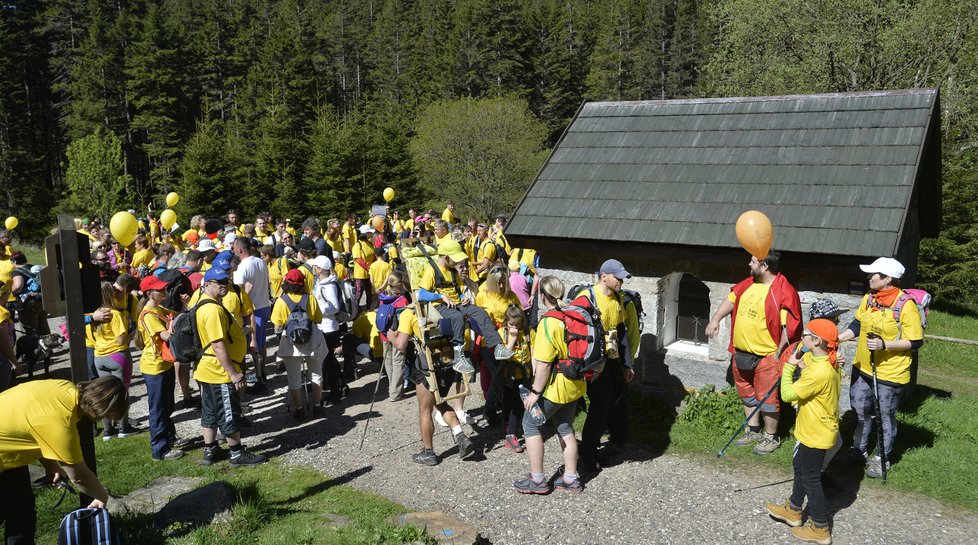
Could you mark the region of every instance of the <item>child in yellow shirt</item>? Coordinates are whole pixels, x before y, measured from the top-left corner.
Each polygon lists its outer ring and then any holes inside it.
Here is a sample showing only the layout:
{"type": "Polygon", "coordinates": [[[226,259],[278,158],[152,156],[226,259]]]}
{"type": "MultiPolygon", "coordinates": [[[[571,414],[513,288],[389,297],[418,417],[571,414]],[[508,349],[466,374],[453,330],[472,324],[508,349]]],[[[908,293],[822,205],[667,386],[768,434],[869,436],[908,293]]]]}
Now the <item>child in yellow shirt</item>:
{"type": "Polygon", "coordinates": [[[511,304],[505,311],[504,325],[497,330],[505,346],[515,353],[508,359],[499,361],[498,378],[491,387],[502,387],[502,414],[507,423],[505,441],[506,447],[517,453],[525,452],[517,432],[525,410],[518,391],[521,384],[529,389],[532,376],[530,345],[525,335],[526,325],[526,316],[519,304],[511,304]]]}

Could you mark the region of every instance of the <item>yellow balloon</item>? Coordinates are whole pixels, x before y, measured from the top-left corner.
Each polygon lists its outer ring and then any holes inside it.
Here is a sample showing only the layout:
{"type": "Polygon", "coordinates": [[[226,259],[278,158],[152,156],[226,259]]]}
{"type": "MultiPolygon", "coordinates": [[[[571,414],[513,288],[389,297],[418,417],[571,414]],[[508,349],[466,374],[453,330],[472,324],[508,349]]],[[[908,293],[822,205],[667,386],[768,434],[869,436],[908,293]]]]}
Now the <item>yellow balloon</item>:
{"type": "Polygon", "coordinates": [[[393,188],[389,187],[386,187],[383,192],[383,196],[386,202],[389,202],[393,200],[395,195],[393,188]]]}
{"type": "Polygon", "coordinates": [[[137,235],[137,220],[135,216],[126,211],[120,211],[113,216],[110,221],[110,231],[113,237],[124,246],[130,246],[137,235]]]}
{"type": "Polygon", "coordinates": [[[754,210],[750,210],[743,213],[736,222],[736,236],[743,247],[760,261],[766,259],[772,244],[773,236],[773,227],[769,218],[761,212],[754,210]]]}
{"type": "Polygon", "coordinates": [[[176,205],[179,201],[179,195],[175,192],[171,192],[167,194],[165,199],[167,206],[172,207],[176,205]]]}
{"type": "Polygon", "coordinates": [[[177,217],[175,212],[170,209],[165,209],[160,215],[159,221],[163,228],[169,230],[176,222],[177,217]]]}
{"type": "Polygon", "coordinates": [[[5,227],[9,230],[15,229],[19,223],[18,219],[13,216],[9,216],[11,217],[7,217],[4,223],[5,227]]]}

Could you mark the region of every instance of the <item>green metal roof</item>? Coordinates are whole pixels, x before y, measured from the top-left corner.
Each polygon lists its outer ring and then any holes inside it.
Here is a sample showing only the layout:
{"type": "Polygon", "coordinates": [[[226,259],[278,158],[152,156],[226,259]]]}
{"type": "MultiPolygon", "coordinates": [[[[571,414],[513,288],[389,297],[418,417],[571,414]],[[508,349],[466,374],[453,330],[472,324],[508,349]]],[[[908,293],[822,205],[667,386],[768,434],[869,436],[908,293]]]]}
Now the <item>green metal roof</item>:
{"type": "MultiPolygon", "coordinates": [[[[780,250],[847,255],[895,255],[910,209],[939,217],[940,161],[938,92],[935,88],[912,90],[774,97],[632,102],[594,102],[583,105],[515,211],[506,231],[510,239],[526,236],[552,238],[608,240],[738,248],[733,226],[741,213],[754,208],[768,215],[775,227],[774,246],[780,250]],[[910,198],[918,184],[921,188],[920,207],[910,198]]],[[[926,235],[940,219],[922,217],[926,235]]]]}

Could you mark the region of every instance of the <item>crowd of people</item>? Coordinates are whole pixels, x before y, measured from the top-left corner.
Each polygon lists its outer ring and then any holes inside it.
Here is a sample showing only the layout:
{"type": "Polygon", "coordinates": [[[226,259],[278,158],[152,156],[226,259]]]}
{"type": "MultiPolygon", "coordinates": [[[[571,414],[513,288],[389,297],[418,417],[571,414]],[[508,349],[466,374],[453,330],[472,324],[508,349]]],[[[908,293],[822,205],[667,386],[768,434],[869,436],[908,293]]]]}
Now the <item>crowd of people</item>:
{"type": "MultiPolygon", "coordinates": [[[[536,250],[511,247],[504,233],[504,215],[492,222],[459,221],[450,202],[442,213],[386,210],[363,223],[352,213],[343,220],[307,218],[296,229],[289,219],[263,214],[244,224],[234,209],[221,219],[194,216],[186,230],[164,229],[151,210],[140,221],[140,233],[127,248],[95,219],[76,219],[76,229],[90,238],[92,264],[100,276],[102,307],[85,318],[90,377],[88,382],[34,381],[7,388],[21,371],[14,350],[13,307],[27,334],[46,332],[47,320],[37,298],[24,293],[33,276],[24,256],[13,250],[8,232],[0,234],[0,414],[19,414],[0,426],[0,483],[14,493],[0,500],[8,534],[33,535],[33,518],[25,515],[33,501],[25,463],[41,458],[53,483],[65,472],[101,506],[108,498],[95,476],[85,472],[73,426],[83,416],[102,425],[96,432],[106,442],[141,432],[128,419],[127,393],[136,369],[147,387],[151,457],[160,462],[181,458],[189,437],[178,437],[171,417],[177,405],[199,411],[204,465],[256,466],[267,458],[244,447],[241,435],[248,423],[241,397],[269,397],[268,375],[278,373],[286,376],[288,417],[297,421],[327,417],[325,407],[343,403],[366,358],[380,365],[391,403],[417,398],[421,447],[411,458],[421,465],[436,465],[442,460],[432,444],[436,424],[450,428],[461,459],[471,458],[476,449],[463,425],[475,422],[459,392],[477,379],[485,400],[482,416],[508,449],[528,457],[529,474],[513,483],[518,493],[582,492],[581,472],[594,473],[621,455],[627,435],[628,397],[641,336],[636,304],[622,290],[630,274],[616,258],[603,261],[593,284],[569,287],[553,276],[540,277],[536,250]],[[570,303],[590,308],[600,326],[604,368],[588,381],[557,369],[571,358],[569,328],[562,312],[570,303]],[[545,438],[556,433],[565,461],[558,477],[549,480],[543,466],[545,438]],[[176,343],[183,316],[196,336],[197,357],[184,362],[179,355],[194,351],[176,343]],[[433,334],[450,344],[449,356],[438,362],[424,347],[433,334]],[[572,423],[581,409],[588,412],[579,443],[572,423]],[[421,240],[422,260],[405,240],[421,240]],[[29,397],[48,399],[42,407],[22,402],[29,397]],[[425,326],[437,314],[435,334],[425,326]]],[[[724,317],[731,316],[731,367],[748,424],[735,444],[765,456],[779,447],[778,418],[782,400],[797,405],[794,493],[782,504],[767,504],[770,515],[789,524],[799,538],[819,543],[831,542],[819,475],[839,448],[840,342],[858,338],[851,397],[858,421],[853,449],[846,457],[866,463],[870,478],[884,473],[896,432],[895,412],[908,376],[910,353],[922,344],[921,317],[914,304],[897,310],[903,266],[888,257],[866,266],[870,288],[852,322],[840,332],[836,323],[843,311],[828,300],[815,301],[806,325],[797,292],[779,271],[779,254],[773,251],[764,259],[751,258],[750,276],[733,287],[706,329],[714,337],[724,317]],[[869,456],[874,382],[879,384],[885,442],[883,455],[869,456]],[[802,528],[802,503],[808,497],[809,525],[802,528]]]]}

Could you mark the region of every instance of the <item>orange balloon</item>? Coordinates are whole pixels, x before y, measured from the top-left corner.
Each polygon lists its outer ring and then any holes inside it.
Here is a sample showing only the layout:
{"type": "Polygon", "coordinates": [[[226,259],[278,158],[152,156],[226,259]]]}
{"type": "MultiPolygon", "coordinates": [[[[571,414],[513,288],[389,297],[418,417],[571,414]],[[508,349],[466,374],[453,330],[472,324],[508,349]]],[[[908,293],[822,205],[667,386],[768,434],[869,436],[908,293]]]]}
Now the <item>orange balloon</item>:
{"type": "Polygon", "coordinates": [[[380,232],[384,232],[385,222],[385,218],[382,216],[374,216],[371,220],[371,225],[376,231],[380,232]]]}
{"type": "Polygon", "coordinates": [[[766,259],[771,247],[773,238],[773,227],[771,221],[764,213],[754,210],[749,210],[740,215],[736,223],[736,236],[741,245],[750,253],[759,260],[766,259]]]}

